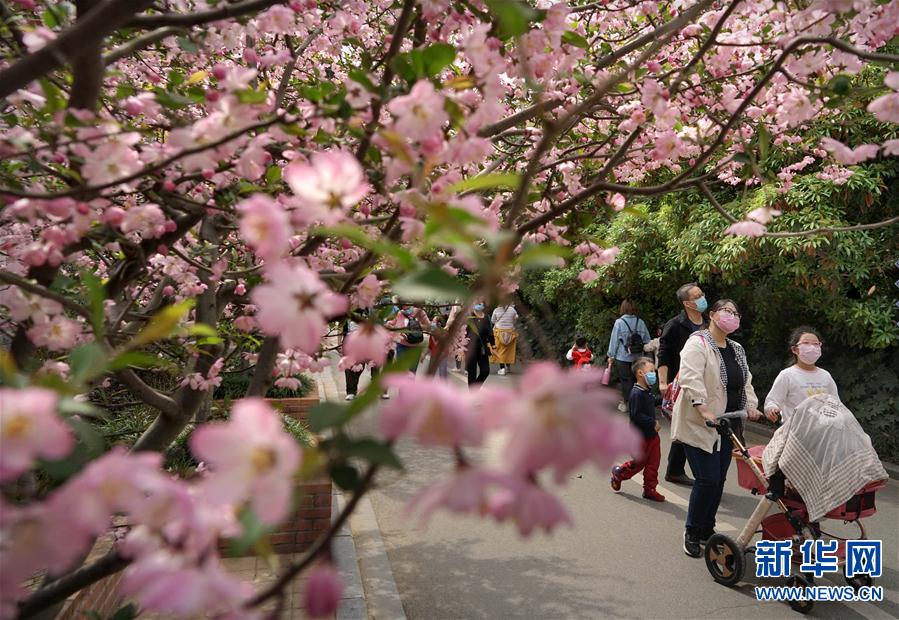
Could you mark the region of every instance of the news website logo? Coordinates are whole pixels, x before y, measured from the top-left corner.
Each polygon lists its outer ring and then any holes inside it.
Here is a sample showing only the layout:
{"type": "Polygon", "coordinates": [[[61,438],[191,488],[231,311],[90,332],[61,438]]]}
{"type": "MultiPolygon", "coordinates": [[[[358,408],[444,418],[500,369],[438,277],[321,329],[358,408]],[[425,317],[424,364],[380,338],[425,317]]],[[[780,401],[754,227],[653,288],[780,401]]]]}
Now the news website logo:
{"type": "MultiPolygon", "coordinates": [[[[842,559],[838,540],[805,540],[800,547],[801,559],[798,570],[817,579],[827,574],[843,572],[847,580],[858,577],[863,578],[857,587],[755,587],[757,600],[852,601],[856,600],[871,601],[882,600],[883,587],[869,585],[882,574],[882,540],[846,540],[842,559]]],[[[793,540],[761,540],[755,546],[756,577],[767,578],[790,577],[792,573],[793,557],[793,540]]]]}

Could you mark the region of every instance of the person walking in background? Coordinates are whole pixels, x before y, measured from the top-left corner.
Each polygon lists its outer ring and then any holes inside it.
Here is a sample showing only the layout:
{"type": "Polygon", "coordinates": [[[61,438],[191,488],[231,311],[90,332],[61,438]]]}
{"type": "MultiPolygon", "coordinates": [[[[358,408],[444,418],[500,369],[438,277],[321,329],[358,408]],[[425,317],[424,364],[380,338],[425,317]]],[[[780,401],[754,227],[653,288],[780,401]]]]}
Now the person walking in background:
{"type": "Polygon", "coordinates": [[[620,306],[620,317],[614,322],[607,353],[610,367],[614,364],[616,374],[619,380],[622,394],[622,401],[619,405],[619,411],[626,411],[628,402],[634,383],[634,377],[630,367],[636,359],[642,356],[644,345],[650,341],[650,335],[644,321],[637,316],[637,308],[632,301],[625,299],[620,306]]]}
{"type": "MultiPolygon", "coordinates": [[[[708,320],[704,315],[708,305],[702,290],[694,281],[678,287],[676,295],[683,308],[679,314],[668,321],[663,328],[659,340],[658,363],[659,388],[664,400],[670,383],[678,374],[680,367],[680,356],[683,348],[692,333],[708,328],[708,320]]],[[[689,486],[694,483],[685,473],[686,459],[686,453],[683,446],[679,442],[672,440],[665,476],[665,480],[672,483],[689,486]]]]}
{"type": "MultiPolygon", "coordinates": [[[[691,557],[701,557],[701,545],[713,535],[717,512],[723,492],[727,472],[732,456],[732,442],[729,435],[722,435],[706,425],[707,421],[715,422],[722,417],[745,416],[752,420],[759,419],[758,403],[743,346],[727,337],[740,326],[740,314],[733,300],[721,299],[711,307],[709,329],[702,330],[689,337],[681,353],[680,392],[675,402],[672,423],[672,437],[683,443],[695,479],[689,502],[683,544],[684,552],[691,557]]],[[[737,436],[741,436],[742,420],[735,418],[731,426],[737,436]]]]}
{"type": "MultiPolygon", "coordinates": [[[[449,335],[446,329],[447,319],[447,315],[441,314],[437,314],[431,322],[431,329],[428,341],[428,348],[431,359],[435,359],[444,340],[449,335]]],[[[436,374],[440,378],[448,378],[448,360],[450,353],[448,347],[438,360],[436,374]]]]}
{"type": "Polygon", "coordinates": [[[478,387],[486,380],[490,373],[489,348],[494,342],[493,332],[490,317],[485,314],[485,305],[481,300],[473,305],[472,313],[467,322],[466,326],[468,341],[466,356],[466,364],[469,387],[478,387]]]}
{"type": "Polygon", "coordinates": [[[430,320],[424,310],[416,306],[404,303],[400,305],[400,310],[388,326],[396,330],[400,330],[397,336],[396,353],[397,357],[401,356],[410,349],[418,351],[418,355],[410,369],[411,373],[416,374],[424,347],[424,330],[430,330],[430,320]]]}
{"type": "Polygon", "coordinates": [[[654,364],[658,367],[659,360],[658,354],[660,343],[660,338],[662,331],[661,327],[656,330],[656,337],[649,341],[644,347],[644,352],[647,353],[652,354],[654,364]]]}
{"type": "MultiPolygon", "coordinates": [[[[345,400],[349,401],[354,399],[357,395],[360,378],[368,365],[372,379],[376,374],[374,367],[369,364],[361,364],[351,368],[345,368],[346,395],[345,400]]],[[[348,319],[344,324],[341,335],[342,339],[341,348],[349,334],[359,329],[359,324],[352,320],[348,319]]]]}
{"type": "Polygon", "coordinates": [[[779,373],[768,394],[765,402],[764,411],[770,421],[776,421],[779,416],[784,424],[798,406],[809,397],[821,394],[829,394],[839,399],[837,386],[829,372],[815,365],[821,355],[823,340],[816,329],[806,326],[802,326],[793,330],[789,338],[791,365],[779,373]]]}
{"type": "Polygon", "coordinates": [[[620,491],[622,481],[629,479],[643,470],[643,498],[659,502],[665,501],[665,497],[656,490],[658,482],[658,470],[660,462],[660,441],[658,433],[660,427],[655,415],[655,398],[650,387],[658,381],[654,363],[648,358],[642,357],[633,362],[632,369],[636,381],[629,398],[628,408],[631,423],[643,436],[641,455],[613,468],[610,481],[611,487],[615,492],[620,491]]]}
{"type": "Polygon", "coordinates": [[[494,345],[491,350],[490,361],[499,364],[498,375],[504,375],[509,372],[516,359],[517,333],[516,326],[518,314],[513,304],[509,304],[496,307],[491,316],[491,321],[493,325],[494,345]]]}
{"type": "Polygon", "coordinates": [[[575,343],[566,354],[566,360],[573,362],[574,369],[579,369],[591,364],[593,360],[593,355],[591,350],[588,346],[586,337],[580,336],[576,338],[575,343]]]}

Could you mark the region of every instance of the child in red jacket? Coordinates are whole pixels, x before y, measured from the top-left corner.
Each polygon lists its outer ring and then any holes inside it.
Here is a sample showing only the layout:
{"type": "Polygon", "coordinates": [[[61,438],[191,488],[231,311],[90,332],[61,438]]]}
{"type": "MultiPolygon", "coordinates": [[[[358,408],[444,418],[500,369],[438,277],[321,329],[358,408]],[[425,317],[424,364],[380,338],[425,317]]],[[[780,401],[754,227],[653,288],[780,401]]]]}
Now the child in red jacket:
{"type": "Polygon", "coordinates": [[[593,360],[593,353],[587,345],[587,339],[581,336],[576,339],[575,345],[566,353],[566,359],[573,362],[576,370],[590,364],[593,360]]]}

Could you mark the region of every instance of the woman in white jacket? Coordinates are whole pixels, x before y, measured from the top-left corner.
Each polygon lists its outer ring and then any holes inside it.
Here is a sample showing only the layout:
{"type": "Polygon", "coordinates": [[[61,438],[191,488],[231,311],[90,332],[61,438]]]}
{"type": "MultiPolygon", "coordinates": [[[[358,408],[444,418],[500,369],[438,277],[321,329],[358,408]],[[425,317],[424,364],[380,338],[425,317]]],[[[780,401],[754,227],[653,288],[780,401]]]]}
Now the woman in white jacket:
{"type": "MultiPolygon", "coordinates": [[[[759,419],[758,400],[752,385],[752,378],[743,347],[726,336],[739,328],[740,316],[736,304],[729,299],[721,299],[710,308],[710,328],[693,333],[682,350],[679,377],[680,391],[674,404],[672,426],[672,438],[684,444],[687,458],[695,478],[688,509],[684,539],[684,552],[691,557],[700,557],[700,544],[714,534],[715,518],[722,495],[727,471],[732,457],[732,443],[729,437],[719,437],[717,431],[707,426],[705,421],[715,421],[726,413],[745,411],[750,419],[759,419]]],[[[736,432],[741,430],[738,422],[736,432]]]]}

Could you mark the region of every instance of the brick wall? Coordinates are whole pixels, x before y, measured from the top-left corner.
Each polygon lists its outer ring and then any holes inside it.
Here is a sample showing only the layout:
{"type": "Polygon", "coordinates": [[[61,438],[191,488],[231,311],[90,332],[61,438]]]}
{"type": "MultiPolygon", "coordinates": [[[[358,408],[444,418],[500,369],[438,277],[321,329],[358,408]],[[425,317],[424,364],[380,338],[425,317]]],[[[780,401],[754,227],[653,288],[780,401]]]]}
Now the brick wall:
{"type": "MultiPolygon", "coordinates": [[[[330,527],[331,519],[332,486],[329,479],[301,484],[298,488],[298,508],[295,514],[279,526],[277,530],[270,535],[270,542],[275,553],[292,553],[306,551],[330,527]]],[[[220,550],[224,556],[234,557],[227,544],[221,544],[220,550]]],[[[252,549],[246,554],[253,554],[252,549]]]]}
{"type": "Polygon", "coordinates": [[[317,394],[297,398],[273,399],[266,399],[268,403],[286,415],[290,416],[298,420],[304,421],[308,420],[309,410],[320,402],[317,394]]]}
{"type": "MultiPolygon", "coordinates": [[[[89,612],[96,612],[102,619],[110,616],[125,604],[123,598],[118,594],[117,588],[123,572],[118,572],[95,583],[71,596],[66,602],[60,613],[56,616],[56,620],[88,620],[94,616],[89,612]]],[[[106,554],[112,546],[113,540],[112,534],[106,534],[98,539],[85,562],[86,566],[106,554]]]]}

